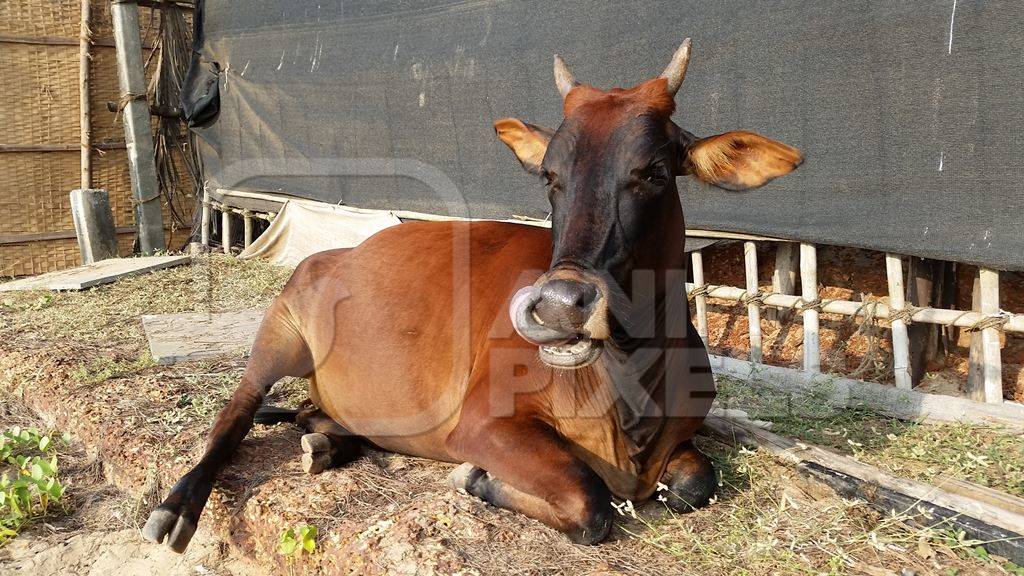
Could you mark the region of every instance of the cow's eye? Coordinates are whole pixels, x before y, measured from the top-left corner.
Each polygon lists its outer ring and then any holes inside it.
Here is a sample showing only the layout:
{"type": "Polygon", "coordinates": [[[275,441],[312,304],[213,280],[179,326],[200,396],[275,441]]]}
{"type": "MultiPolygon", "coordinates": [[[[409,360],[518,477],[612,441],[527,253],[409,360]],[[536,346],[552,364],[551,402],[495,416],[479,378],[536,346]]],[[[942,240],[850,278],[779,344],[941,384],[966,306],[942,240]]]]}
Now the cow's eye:
{"type": "Polygon", "coordinates": [[[667,180],[667,172],[663,163],[657,162],[647,167],[641,172],[640,177],[641,181],[647,184],[662,186],[667,180]]]}

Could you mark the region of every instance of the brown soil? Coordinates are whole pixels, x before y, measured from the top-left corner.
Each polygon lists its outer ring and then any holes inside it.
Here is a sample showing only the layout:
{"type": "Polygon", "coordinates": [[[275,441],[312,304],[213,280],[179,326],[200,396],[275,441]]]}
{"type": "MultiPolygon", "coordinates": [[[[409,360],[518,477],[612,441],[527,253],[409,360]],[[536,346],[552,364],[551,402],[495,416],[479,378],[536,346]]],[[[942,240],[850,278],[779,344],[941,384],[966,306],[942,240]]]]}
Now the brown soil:
{"type": "MultiPolygon", "coordinates": [[[[879,321],[872,325],[862,325],[843,316],[822,314],[820,332],[823,370],[883,383],[892,383],[892,351],[888,322],[879,321]]],[[[818,246],[820,293],[821,298],[854,300],[887,299],[884,254],[849,248],[818,246]]],[[[718,299],[709,299],[708,314],[710,348],[712,352],[739,358],[749,358],[749,325],[745,308],[740,304],[718,299]]],[[[921,385],[924,390],[946,393],[960,393],[966,381],[970,335],[960,331],[951,353],[927,366],[927,373],[921,385]]],[[[769,364],[798,367],[802,360],[803,331],[798,314],[786,323],[762,322],[764,361],[769,364]]],[[[745,285],[742,243],[722,243],[704,251],[705,279],[707,283],[741,287],[745,285]]],[[[1001,333],[1004,397],[1024,402],[1024,335],[1001,333]]],[[[1002,309],[1024,314],[1024,273],[1002,272],[1000,294],[1002,309]]],[[[971,287],[977,268],[961,264],[957,271],[958,280],[957,309],[971,310],[971,287]]],[[[760,286],[762,290],[770,290],[775,253],[765,244],[758,252],[760,286]]]]}

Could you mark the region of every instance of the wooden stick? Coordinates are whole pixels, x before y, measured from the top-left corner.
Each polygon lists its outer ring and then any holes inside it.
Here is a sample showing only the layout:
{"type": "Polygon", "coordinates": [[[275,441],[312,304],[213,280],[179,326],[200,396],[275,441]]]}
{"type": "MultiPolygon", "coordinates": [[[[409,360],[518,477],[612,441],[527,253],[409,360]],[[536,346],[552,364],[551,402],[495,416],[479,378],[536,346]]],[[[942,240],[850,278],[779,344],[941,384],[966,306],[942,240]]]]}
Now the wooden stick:
{"type": "MultiPolygon", "coordinates": [[[[703,295],[699,295],[694,298],[695,303],[697,331],[707,347],[708,343],[707,297],[703,295]]],[[[703,261],[701,251],[695,251],[691,253],[693,282],[694,287],[699,287],[705,284],[703,261]]]]}
{"type": "Polygon", "coordinates": [[[709,358],[715,374],[750,383],[759,393],[789,399],[790,410],[801,416],[799,410],[813,398],[814,410],[808,413],[808,417],[821,416],[823,408],[869,410],[892,417],[914,422],[951,423],[967,421],[972,423],[1003,428],[1007,433],[1024,434],[1024,405],[1014,402],[991,404],[975,401],[962,397],[923,393],[916,390],[900,390],[892,386],[826,374],[810,374],[797,369],[759,364],[713,354],[709,358]]]}
{"type": "MultiPolygon", "coordinates": [[[[772,279],[772,291],[781,294],[795,294],[797,273],[796,258],[796,244],[789,242],[776,243],[775,264],[772,279]]],[[[780,323],[786,323],[793,317],[793,310],[770,308],[765,311],[766,319],[780,323]]]]}
{"type": "MultiPolygon", "coordinates": [[[[750,301],[747,305],[750,347],[750,357],[753,362],[762,362],[762,338],[760,322],[760,307],[756,302],[750,301]]],[[[752,241],[745,241],[744,248],[746,290],[748,298],[755,296],[758,291],[758,272],[756,244],[752,241]]]]}
{"type": "MultiPolygon", "coordinates": [[[[813,373],[820,372],[820,355],[819,314],[817,309],[807,308],[803,312],[804,339],[803,346],[803,367],[804,371],[813,373]]],[[[804,305],[818,300],[816,248],[812,243],[800,243],[800,261],[802,298],[804,305]]]]}
{"type": "Polygon", "coordinates": [[[248,210],[244,210],[242,215],[244,231],[244,248],[248,248],[251,244],[253,239],[253,218],[252,213],[248,210]]]}
{"type": "MultiPolygon", "coordinates": [[[[1003,402],[1001,374],[1000,340],[998,330],[991,326],[972,336],[971,353],[967,392],[972,399],[992,403],[1003,402]]],[[[980,267],[976,284],[976,307],[982,316],[991,316],[999,313],[999,273],[995,270],[980,267]]],[[[1009,323],[1003,327],[1008,328],[1009,323]]]]}
{"type": "MultiPolygon", "coordinates": [[[[912,381],[909,369],[909,341],[906,321],[902,319],[895,318],[891,320],[891,325],[895,380],[897,388],[904,389],[912,389],[912,381]]],[[[901,311],[905,308],[905,291],[903,277],[902,261],[900,255],[886,254],[886,264],[890,309],[893,313],[901,311]]]]}
{"type": "Polygon", "coordinates": [[[79,76],[80,136],[81,159],[80,164],[82,189],[92,189],[91,138],[90,96],[89,91],[91,35],[90,25],[91,17],[91,0],[81,0],[81,13],[79,47],[79,76]]]}
{"type": "MultiPolygon", "coordinates": [[[[62,152],[79,151],[81,148],[81,143],[76,144],[44,144],[22,145],[10,145],[0,144],[0,153],[39,152],[62,152]]],[[[126,145],[123,139],[120,140],[97,142],[91,144],[91,148],[97,150],[106,150],[125,149],[126,145]]]]}
{"type": "Polygon", "coordinates": [[[201,245],[205,247],[209,247],[210,239],[211,217],[211,204],[209,190],[204,190],[202,199],[201,218],[201,245]]]}
{"type": "Polygon", "coordinates": [[[827,449],[777,435],[748,421],[726,418],[711,414],[705,420],[705,426],[718,438],[730,444],[741,444],[763,448],[783,464],[793,465],[806,474],[826,483],[845,496],[862,498],[877,509],[888,513],[892,510],[912,516],[918,516],[921,509],[928,511],[939,521],[947,522],[967,530],[972,536],[982,540],[999,540],[999,544],[988,542],[986,548],[1019,560],[1024,550],[1019,538],[1024,532],[1024,515],[990,502],[948,491],[935,486],[909,479],[894,476],[875,467],[827,449]]]}
{"type": "Polygon", "coordinates": [[[221,231],[221,239],[224,254],[231,254],[231,213],[227,210],[223,210],[221,213],[222,222],[221,231]]]}
{"type": "MultiPolygon", "coordinates": [[[[914,311],[911,319],[915,322],[920,322],[959,327],[969,327],[986,317],[982,312],[932,308],[922,308],[914,311]]],[[[891,308],[883,302],[858,302],[843,300],[823,300],[822,312],[850,316],[866,316],[874,310],[876,318],[887,319],[891,316],[891,308]]],[[[708,297],[712,298],[737,302],[742,300],[745,290],[736,287],[712,285],[708,284],[708,297]]],[[[767,294],[762,304],[773,307],[799,309],[804,301],[801,297],[779,294],[767,294]]],[[[1007,332],[1024,332],[1024,314],[1007,315],[1007,321],[1001,328],[1007,332]]],[[[695,285],[687,283],[687,290],[691,292],[695,285]]]]}

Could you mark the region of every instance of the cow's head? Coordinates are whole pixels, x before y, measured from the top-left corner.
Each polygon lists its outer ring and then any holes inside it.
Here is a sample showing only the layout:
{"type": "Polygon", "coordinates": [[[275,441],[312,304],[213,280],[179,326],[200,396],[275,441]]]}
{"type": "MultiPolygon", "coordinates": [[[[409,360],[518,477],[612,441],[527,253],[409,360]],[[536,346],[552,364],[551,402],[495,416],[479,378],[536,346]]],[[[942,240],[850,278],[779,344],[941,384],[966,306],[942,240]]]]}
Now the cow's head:
{"type": "Polygon", "coordinates": [[[541,175],[547,184],[552,211],[553,254],[550,269],[533,284],[515,294],[509,312],[519,335],[540,346],[541,360],[554,367],[577,368],[593,362],[601,353],[603,341],[623,337],[623,310],[617,309],[630,292],[635,270],[661,271],[685,269],[683,216],[675,177],[688,174],[706,183],[731,190],[752,189],[793,170],[803,160],[799,150],[750,132],[735,131],[700,139],[677,126],[670,118],[675,108],[674,96],[683,81],[690,53],[690,41],[686,38],[661,76],[627,89],[602,90],[576,82],[560,57],[555,56],[554,75],[563,100],[564,120],[556,131],[508,118],[495,122],[496,135],[513,151],[526,170],[541,175]]]}

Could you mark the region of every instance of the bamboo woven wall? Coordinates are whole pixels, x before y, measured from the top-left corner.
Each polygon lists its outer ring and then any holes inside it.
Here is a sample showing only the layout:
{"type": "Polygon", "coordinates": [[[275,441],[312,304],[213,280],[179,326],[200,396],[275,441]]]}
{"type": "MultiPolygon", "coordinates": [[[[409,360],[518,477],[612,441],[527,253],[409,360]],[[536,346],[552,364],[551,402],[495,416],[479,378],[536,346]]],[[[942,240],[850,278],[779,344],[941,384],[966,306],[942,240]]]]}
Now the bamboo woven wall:
{"type": "MultiPolygon", "coordinates": [[[[69,192],[80,186],[79,61],[80,0],[11,0],[0,3],[0,148],[36,148],[22,151],[0,151],[0,276],[36,274],[78,265],[80,261],[70,209],[69,192]]],[[[107,102],[118,102],[119,92],[109,4],[106,0],[92,0],[92,22],[93,41],[89,88],[93,151],[93,187],[108,189],[116,226],[123,229],[135,226],[130,183],[121,119],[107,110],[107,102]]],[[[157,35],[158,14],[148,9],[139,9],[144,46],[150,46],[157,35]]],[[[168,248],[178,248],[187,240],[188,230],[167,231],[168,248]]],[[[123,256],[131,253],[134,232],[122,231],[118,238],[123,256]]],[[[171,222],[165,208],[165,224],[171,222]]]]}

